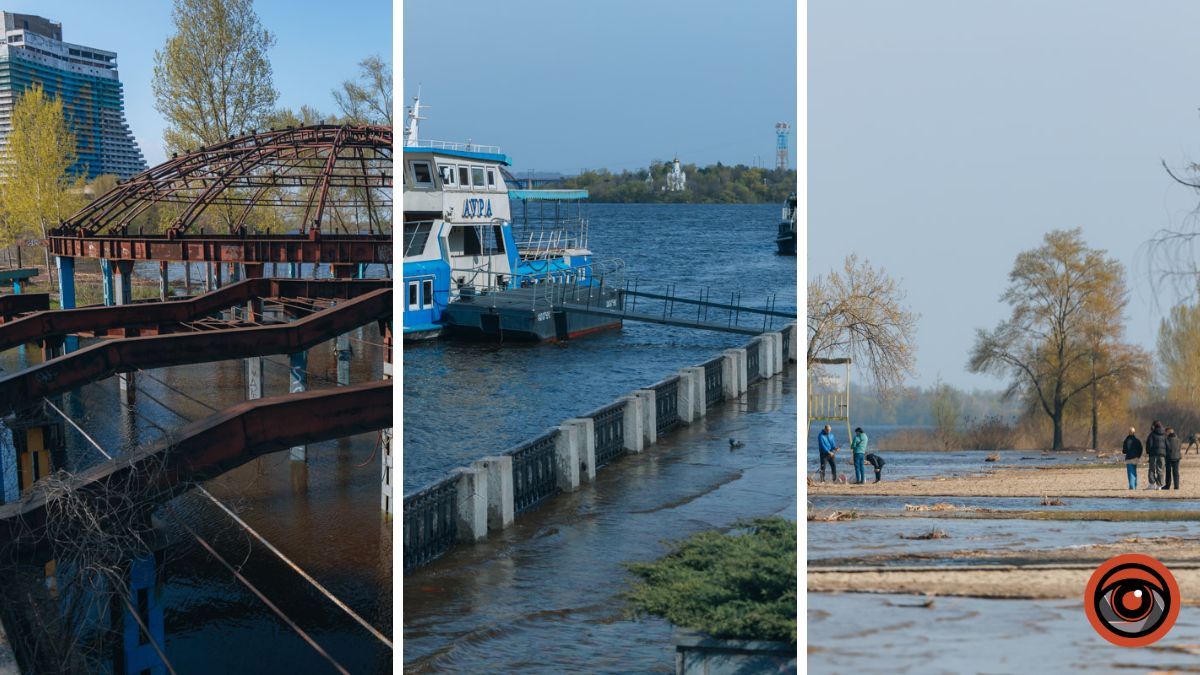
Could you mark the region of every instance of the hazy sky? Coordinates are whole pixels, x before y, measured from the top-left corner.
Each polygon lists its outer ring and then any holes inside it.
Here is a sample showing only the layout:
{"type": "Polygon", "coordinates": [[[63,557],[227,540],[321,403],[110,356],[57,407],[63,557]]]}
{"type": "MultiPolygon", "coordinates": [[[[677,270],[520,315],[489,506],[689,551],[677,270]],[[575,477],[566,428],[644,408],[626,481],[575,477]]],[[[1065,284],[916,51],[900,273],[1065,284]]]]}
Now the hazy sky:
{"type": "Polygon", "coordinates": [[[1105,249],[1125,264],[1134,290],[1126,317],[1128,338],[1152,350],[1161,312],[1153,303],[1143,245],[1160,228],[1179,226],[1198,200],[1188,189],[1173,184],[1160,165],[1160,159],[1177,168],[1200,158],[1200,2],[885,2],[816,0],[809,5],[808,88],[808,253],[810,277],[835,267],[852,250],[904,280],[913,309],[919,313],[919,383],[929,384],[939,375],[957,385],[999,388],[1001,381],[964,372],[976,328],[992,328],[1009,313],[999,301],[1016,253],[1037,246],[1046,230],[1082,226],[1088,243],[1105,249]]]}
{"type": "MultiPolygon", "coordinates": [[[[791,0],[608,0],[600,2],[470,0],[459,2],[408,1],[404,7],[404,104],[408,106],[420,83],[429,118],[422,126],[422,137],[497,145],[513,159],[515,170],[576,172],[581,168],[639,168],[677,153],[682,161],[703,164],[716,162],[753,164],[756,154],[766,166],[774,166],[776,122],[796,123],[796,7],[791,0]]],[[[795,167],[795,134],[791,135],[791,167],[795,167]]]]}
{"type": "MultiPolygon", "coordinates": [[[[304,104],[332,113],[337,112],[330,91],[357,74],[357,63],[373,53],[392,61],[392,5],[390,0],[358,0],[340,5],[323,0],[257,0],[255,7],[263,27],[276,34],[277,42],[270,54],[280,107],[297,108],[304,104]],[[344,10],[341,16],[334,15],[340,6],[344,10]]],[[[94,0],[0,0],[0,10],[39,15],[63,24],[63,40],[117,52],[119,75],[124,86],[126,117],[149,165],[160,163],[166,158],[161,145],[164,122],[155,109],[151,86],[155,50],[160,50],[173,30],[170,0],[121,0],[117,2],[98,2],[94,0]]]]}

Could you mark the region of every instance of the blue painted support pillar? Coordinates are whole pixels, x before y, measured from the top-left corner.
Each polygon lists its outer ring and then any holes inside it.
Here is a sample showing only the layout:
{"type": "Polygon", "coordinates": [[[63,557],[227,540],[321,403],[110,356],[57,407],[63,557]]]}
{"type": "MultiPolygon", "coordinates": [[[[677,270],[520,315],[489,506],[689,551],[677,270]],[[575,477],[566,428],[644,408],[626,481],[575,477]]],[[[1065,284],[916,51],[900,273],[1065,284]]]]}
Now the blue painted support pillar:
{"type": "MultiPolygon", "coordinates": [[[[60,309],[71,309],[76,307],[75,261],[73,257],[57,256],[56,263],[60,293],[60,309]]],[[[65,350],[68,353],[78,350],[78,336],[71,335],[66,337],[65,350]]]]}
{"type": "Polygon", "coordinates": [[[153,554],[144,554],[132,560],[129,569],[128,587],[130,592],[129,606],[117,598],[112,599],[118,606],[121,619],[119,629],[122,635],[122,647],[116,672],[131,675],[150,673],[154,675],[165,675],[166,667],[130,609],[130,605],[144,624],[149,629],[150,637],[161,648],[165,648],[165,632],[162,596],[162,586],[159,581],[158,564],[153,554]]]}
{"type": "Polygon", "coordinates": [[[300,274],[301,266],[299,263],[290,263],[289,268],[289,274],[290,278],[296,279],[300,278],[300,274]]]}
{"type": "Polygon", "coordinates": [[[22,291],[20,279],[13,278],[12,282],[13,294],[21,294],[22,291]]]}
{"type": "MultiPolygon", "coordinates": [[[[289,356],[289,376],[290,384],[289,393],[300,393],[307,390],[307,351],[294,353],[289,356]]],[[[297,446],[290,449],[290,459],[294,461],[306,462],[307,456],[307,446],[297,446]]]]}
{"type": "Polygon", "coordinates": [[[358,266],[356,278],[361,279],[365,279],[366,277],[368,264],[364,263],[360,263],[358,266]]]}
{"type": "MultiPolygon", "coordinates": [[[[129,260],[120,260],[111,263],[109,267],[115,267],[116,275],[115,274],[116,305],[124,305],[132,303],[132,291],[133,261],[129,260]]],[[[135,402],[136,385],[133,372],[118,373],[120,397],[121,403],[127,407],[132,407],[135,402]]]]}
{"type": "Polygon", "coordinates": [[[116,304],[114,290],[113,266],[110,260],[101,258],[100,265],[102,276],[103,301],[105,306],[113,306],[116,304]]]}
{"type": "Polygon", "coordinates": [[[0,504],[10,503],[19,499],[18,466],[14,434],[17,432],[10,430],[6,424],[0,424],[0,504]]]}

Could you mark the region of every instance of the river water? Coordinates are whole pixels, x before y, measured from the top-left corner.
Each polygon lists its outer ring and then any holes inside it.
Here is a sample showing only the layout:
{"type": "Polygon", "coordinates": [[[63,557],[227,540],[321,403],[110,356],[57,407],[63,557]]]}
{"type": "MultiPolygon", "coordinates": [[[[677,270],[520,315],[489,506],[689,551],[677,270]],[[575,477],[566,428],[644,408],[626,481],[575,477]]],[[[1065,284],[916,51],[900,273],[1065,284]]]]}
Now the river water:
{"type": "MultiPolygon", "coordinates": [[[[308,446],[308,462],[291,462],[286,452],[264,456],[207,483],[206,487],[277,548],[385,635],[392,634],[392,525],[380,512],[378,434],[370,433],[308,446]]],[[[159,509],[159,532],[166,543],[161,571],[166,656],[179,673],[273,672],[330,673],[330,666],[290,627],[159,509]]],[[[148,371],[135,377],[139,392],[134,414],[122,409],[115,377],[63,394],[61,407],[113,456],[159,439],[164,433],[246,399],[244,361],[231,360],[148,371]]],[[[214,505],[192,491],[169,502],[173,511],[337,661],[354,673],[390,672],[392,652],[246,533],[214,505]]],[[[382,340],[374,324],[351,333],[351,384],[382,378],[382,340]]],[[[336,362],[331,341],[309,350],[309,389],[336,387],[336,362]]],[[[104,460],[74,427],[66,427],[68,468],[78,470],[104,460]]],[[[288,392],[287,355],[265,357],[265,396],[288,392]]],[[[4,375],[20,368],[29,355],[17,348],[0,355],[4,375]]]]}
{"type": "MultiPolygon", "coordinates": [[[[439,478],[450,469],[505,450],[569,418],[580,415],[686,367],[701,364],[724,349],[746,344],[747,336],[626,321],[624,328],[560,344],[540,345],[483,345],[440,341],[404,346],[404,417],[403,490],[407,492],[439,478]]],[[[796,311],[796,258],[776,256],[774,243],[781,211],[777,205],[630,205],[596,204],[587,206],[591,246],[597,259],[622,259],[644,289],[668,281],[676,283],[679,294],[693,297],[703,288],[711,289],[712,300],[727,302],[734,289],[741,289],[741,303],[761,307],[775,294],[775,309],[796,311]]],[[[775,327],[788,321],[776,319],[775,327]]]]}

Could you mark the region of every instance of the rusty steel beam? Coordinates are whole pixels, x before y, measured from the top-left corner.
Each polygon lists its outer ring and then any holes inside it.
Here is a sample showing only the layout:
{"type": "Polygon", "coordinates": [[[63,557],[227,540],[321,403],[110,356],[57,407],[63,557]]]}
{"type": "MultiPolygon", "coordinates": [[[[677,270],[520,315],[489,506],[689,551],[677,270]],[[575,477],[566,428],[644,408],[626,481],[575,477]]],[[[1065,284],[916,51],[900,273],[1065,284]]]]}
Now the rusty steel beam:
{"type": "Polygon", "coordinates": [[[10,414],[44,397],[59,393],[124,372],[222,360],[301,352],[360,326],[392,316],[392,289],[376,290],[287,324],[120,339],[98,343],[0,379],[0,416],[10,414]]]}
{"type": "Polygon", "coordinates": [[[47,243],[52,255],[67,257],[100,258],[116,260],[141,260],[199,262],[232,262],[252,264],[279,263],[392,264],[392,236],[388,234],[365,235],[321,234],[314,231],[311,235],[168,235],[156,234],[119,236],[71,233],[61,229],[51,230],[47,243]]]}
{"type": "Polygon", "coordinates": [[[49,309],[49,293],[30,293],[28,294],[12,294],[0,295],[0,324],[5,324],[20,315],[49,309]]]}
{"type": "MultiPolygon", "coordinates": [[[[52,337],[74,334],[129,337],[189,330],[181,322],[198,320],[220,310],[244,304],[251,300],[284,297],[316,297],[326,299],[347,300],[378,289],[391,287],[391,279],[337,280],[310,280],[255,278],[235,283],[212,292],[184,300],[37,312],[9,322],[0,323],[0,351],[52,337]]],[[[32,294],[28,296],[0,296],[0,317],[5,313],[5,298],[38,297],[32,294]]],[[[43,306],[48,304],[45,294],[41,294],[43,306]]]]}
{"type": "MultiPolygon", "coordinates": [[[[120,501],[132,494],[144,500],[147,512],[157,504],[261,456],[296,446],[392,427],[392,381],[385,380],[330,389],[323,389],[244,402],[179,428],[155,443],[85,470],[71,478],[73,498],[94,499],[103,507],[107,500],[120,501]]],[[[40,539],[46,520],[48,502],[62,496],[51,497],[37,484],[18,501],[0,507],[0,544],[13,543],[33,547],[46,543],[40,539]]]]}

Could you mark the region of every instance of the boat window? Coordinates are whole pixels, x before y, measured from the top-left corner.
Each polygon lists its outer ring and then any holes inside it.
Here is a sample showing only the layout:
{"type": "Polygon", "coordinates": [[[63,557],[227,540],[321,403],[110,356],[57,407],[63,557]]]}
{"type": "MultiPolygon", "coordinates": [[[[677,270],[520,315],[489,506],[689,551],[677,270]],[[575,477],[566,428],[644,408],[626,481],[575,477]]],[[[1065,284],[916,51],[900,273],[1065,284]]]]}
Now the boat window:
{"type": "Polygon", "coordinates": [[[422,308],[431,308],[433,305],[433,281],[428,279],[422,281],[422,308]]]}
{"type": "Polygon", "coordinates": [[[482,167],[471,167],[472,175],[472,184],[476,187],[485,187],[484,170],[482,167]]]}
{"type": "Polygon", "coordinates": [[[432,221],[422,221],[424,222],[404,223],[404,239],[405,243],[404,256],[408,257],[420,255],[424,250],[432,228],[432,221]]]}
{"type": "Polygon", "coordinates": [[[470,184],[469,168],[464,166],[465,167],[458,167],[458,176],[459,180],[458,182],[460,186],[469,186],[470,184]]]}
{"type": "Polygon", "coordinates": [[[413,177],[415,185],[425,187],[432,187],[433,183],[432,170],[429,162],[425,161],[416,161],[411,163],[413,177]]]}
{"type": "Polygon", "coordinates": [[[416,310],[420,309],[419,299],[418,297],[419,285],[416,281],[408,283],[408,310],[416,310]]]}
{"type": "Polygon", "coordinates": [[[469,226],[458,228],[462,231],[463,239],[463,255],[491,255],[504,253],[501,226],[488,227],[480,225],[478,226],[469,226]]]}
{"type": "Polygon", "coordinates": [[[494,170],[489,168],[487,171],[487,185],[490,190],[496,187],[495,172],[494,170]]]}
{"type": "Polygon", "coordinates": [[[445,186],[452,186],[457,184],[455,176],[455,170],[454,166],[448,165],[442,165],[440,168],[442,180],[445,186]]]}

